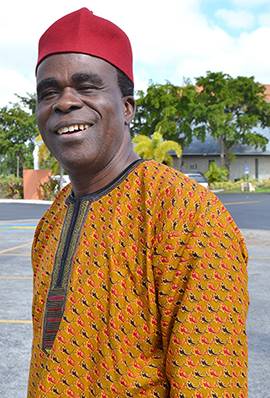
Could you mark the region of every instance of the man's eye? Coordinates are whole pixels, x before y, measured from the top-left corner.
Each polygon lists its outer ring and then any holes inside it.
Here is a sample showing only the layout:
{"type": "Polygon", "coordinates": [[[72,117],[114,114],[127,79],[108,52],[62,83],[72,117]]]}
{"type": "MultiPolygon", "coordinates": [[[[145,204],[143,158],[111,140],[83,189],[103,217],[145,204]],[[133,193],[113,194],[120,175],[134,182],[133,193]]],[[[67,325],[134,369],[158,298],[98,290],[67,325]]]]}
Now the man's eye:
{"type": "Polygon", "coordinates": [[[47,90],[49,91],[45,91],[39,94],[38,97],[39,101],[44,100],[50,99],[54,97],[56,94],[57,96],[57,90],[47,90]]]}
{"type": "Polygon", "coordinates": [[[80,86],[78,89],[78,91],[86,93],[90,93],[96,91],[98,88],[96,86],[90,85],[83,85],[85,86],[80,86]]]}

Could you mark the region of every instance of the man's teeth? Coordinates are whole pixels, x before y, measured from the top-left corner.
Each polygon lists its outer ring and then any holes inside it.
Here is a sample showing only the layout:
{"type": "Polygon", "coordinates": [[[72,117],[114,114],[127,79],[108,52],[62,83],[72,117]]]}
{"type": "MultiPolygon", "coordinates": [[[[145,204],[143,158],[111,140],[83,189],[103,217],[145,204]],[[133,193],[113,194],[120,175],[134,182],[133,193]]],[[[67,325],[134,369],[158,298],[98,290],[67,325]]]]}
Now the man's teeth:
{"type": "Polygon", "coordinates": [[[81,131],[86,129],[90,127],[90,125],[86,125],[80,124],[81,125],[76,124],[68,127],[64,127],[57,130],[57,133],[61,135],[70,132],[72,132],[81,130],[81,131]]]}

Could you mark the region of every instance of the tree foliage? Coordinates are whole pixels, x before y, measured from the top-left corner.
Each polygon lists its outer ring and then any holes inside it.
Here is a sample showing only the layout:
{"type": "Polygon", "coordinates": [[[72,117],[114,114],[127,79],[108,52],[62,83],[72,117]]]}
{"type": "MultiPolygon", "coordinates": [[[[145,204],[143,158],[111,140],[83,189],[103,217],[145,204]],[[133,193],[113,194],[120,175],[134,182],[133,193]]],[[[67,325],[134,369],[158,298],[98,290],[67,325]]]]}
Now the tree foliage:
{"type": "Polygon", "coordinates": [[[206,77],[200,77],[196,78],[196,83],[199,88],[198,93],[197,101],[196,122],[201,130],[201,138],[206,132],[211,134],[215,140],[219,142],[221,149],[221,165],[226,167],[229,171],[231,160],[231,151],[234,146],[239,145],[253,145],[256,149],[259,147],[265,150],[268,139],[254,130],[257,127],[270,127],[270,105],[266,102],[264,93],[265,87],[254,81],[254,77],[241,77],[233,78],[229,75],[221,72],[207,72],[206,77]]]}
{"type": "Polygon", "coordinates": [[[196,89],[189,81],[185,87],[174,86],[168,80],[164,85],[151,83],[150,81],[146,94],[142,91],[137,91],[139,97],[136,101],[137,108],[131,131],[132,135],[142,134],[151,137],[152,133],[162,127],[163,137],[168,140],[172,140],[176,142],[183,148],[189,146],[196,131],[194,132],[195,111],[196,89]]]}
{"type": "Polygon", "coordinates": [[[25,162],[28,157],[32,155],[34,148],[34,140],[38,133],[38,131],[34,111],[34,96],[28,95],[28,97],[19,97],[20,102],[11,104],[0,109],[0,153],[1,157],[19,158],[19,159],[24,169],[25,162]],[[28,105],[29,112],[24,108],[28,105]]]}
{"type": "Polygon", "coordinates": [[[167,153],[171,150],[174,150],[177,156],[181,158],[182,151],[181,146],[176,142],[169,140],[163,141],[163,137],[161,133],[160,129],[154,133],[152,139],[147,136],[143,135],[138,135],[131,140],[134,145],[135,143],[134,150],[140,157],[148,159],[154,159],[159,162],[164,163],[172,167],[173,162],[173,158],[167,153]]]}

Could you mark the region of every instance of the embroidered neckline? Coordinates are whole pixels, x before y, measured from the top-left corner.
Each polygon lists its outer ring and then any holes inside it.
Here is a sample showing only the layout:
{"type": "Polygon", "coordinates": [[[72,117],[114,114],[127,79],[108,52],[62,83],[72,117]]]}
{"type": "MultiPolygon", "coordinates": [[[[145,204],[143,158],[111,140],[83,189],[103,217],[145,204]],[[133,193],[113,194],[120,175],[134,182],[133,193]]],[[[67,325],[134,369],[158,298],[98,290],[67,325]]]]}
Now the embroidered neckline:
{"type": "Polygon", "coordinates": [[[69,204],[70,202],[74,203],[77,201],[86,201],[93,202],[99,199],[107,194],[123,181],[137,166],[138,165],[146,161],[145,159],[137,159],[129,165],[128,165],[126,169],[121,172],[116,178],[107,185],[99,190],[94,192],[90,194],[77,199],[74,196],[74,191],[72,190],[70,194],[66,200],[66,203],[69,204]]]}
{"type": "Polygon", "coordinates": [[[64,222],[59,245],[56,253],[54,265],[51,278],[51,284],[48,294],[44,320],[43,329],[43,336],[42,347],[44,352],[49,355],[52,348],[62,320],[64,313],[66,301],[67,291],[73,258],[84,222],[92,202],[96,201],[110,192],[117,186],[141,163],[146,160],[139,159],[132,163],[109,184],[103,188],[89,195],[76,199],[71,193],[65,201],[68,207],[64,222]]]}

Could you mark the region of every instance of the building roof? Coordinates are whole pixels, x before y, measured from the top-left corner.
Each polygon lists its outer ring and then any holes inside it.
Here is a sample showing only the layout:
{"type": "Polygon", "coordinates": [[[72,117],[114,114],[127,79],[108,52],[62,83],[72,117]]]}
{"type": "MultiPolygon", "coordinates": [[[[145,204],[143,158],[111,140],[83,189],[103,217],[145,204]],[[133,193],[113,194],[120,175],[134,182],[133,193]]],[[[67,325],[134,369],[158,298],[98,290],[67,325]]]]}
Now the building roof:
{"type": "Polygon", "coordinates": [[[265,92],[263,93],[266,94],[266,98],[265,98],[267,102],[270,102],[270,84],[263,84],[266,88],[265,92]]]}
{"type": "MultiPolygon", "coordinates": [[[[205,141],[203,142],[195,138],[192,141],[189,147],[183,149],[183,155],[202,155],[206,156],[220,155],[221,151],[220,145],[219,145],[218,141],[214,140],[212,136],[207,135],[205,141]]],[[[232,150],[233,154],[238,155],[251,155],[255,156],[261,155],[265,155],[270,156],[270,134],[269,129],[256,128],[256,131],[266,137],[269,141],[266,146],[266,150],[264,153],[261,148],[257,148],[257,151],[254,146],[240,145],[235,146],[232,150]]]]}
{"type": "MultiPolygon", "coordinates": [[[[266,97],[265,100],[270,103],[270,84],[262,84],[265,88],[264,95],[265,93],[266,97]]],[[[196,90],[197,92],[201,92],[203,88],[196,85],[195,84],[196,90]]]]}

